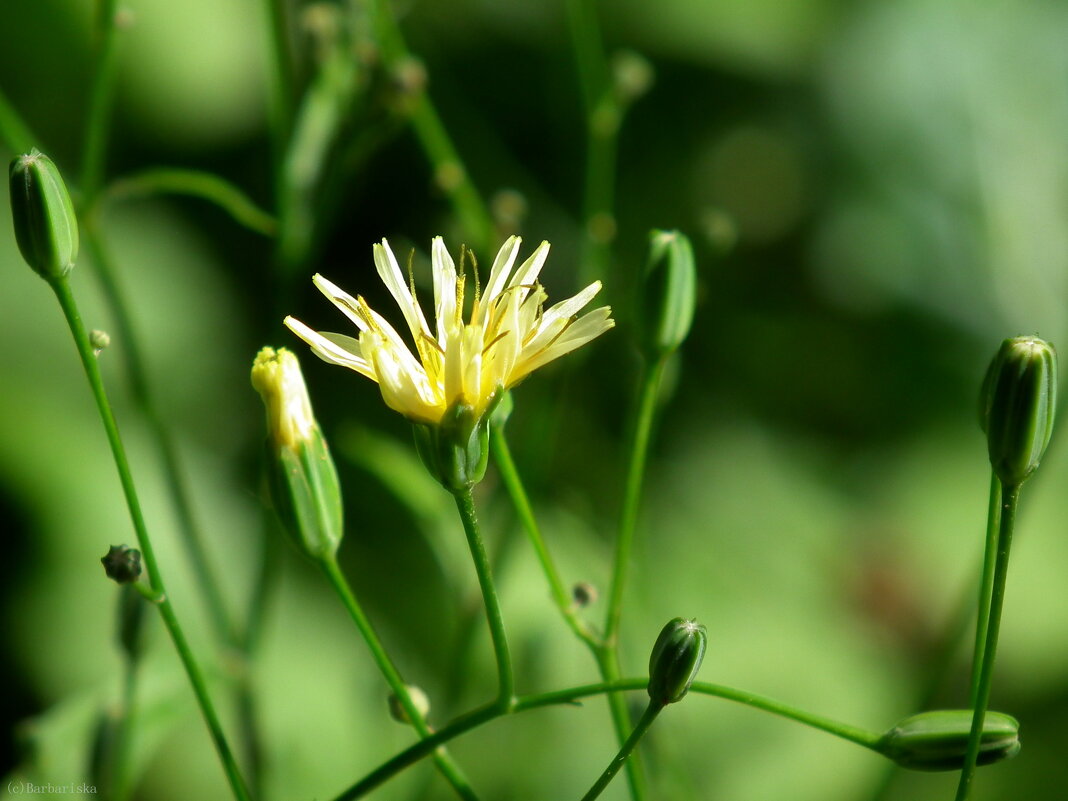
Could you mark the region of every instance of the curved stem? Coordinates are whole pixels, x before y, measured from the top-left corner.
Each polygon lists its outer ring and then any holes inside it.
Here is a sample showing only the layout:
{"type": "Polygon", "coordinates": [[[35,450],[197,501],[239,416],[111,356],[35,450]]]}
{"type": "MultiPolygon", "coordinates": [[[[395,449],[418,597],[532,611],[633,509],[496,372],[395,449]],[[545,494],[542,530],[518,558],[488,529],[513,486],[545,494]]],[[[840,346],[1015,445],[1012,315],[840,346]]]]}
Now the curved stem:
{"type": "Polygon", "coordinates": [[[1020,490],[1020,485],[1008,486],[1002,483],[1002,507],[991,593],[989,620],[984,645],[967,752],[956,795],[956,801],[964,801],[968,798],[978,756],[982,731],[990,698],[992,679],[1005,592],[1009,555],[1020,490]]]}
{"type": "Polygon", "coordinates": [[[576,613],[570,601],[554,561],[543,538],[521,478],[514,462],[503,428],[499,426],[491,426],[490,437],[490,446],[499,474],[549,584],[552,597],[563,619],[575,635],[593,649],[598,648],[598,640],[588,626],[576,613]]]}
{"type": "Polygon", "coordinates": [[[645,711],[633,730],[616,755],[599,778],[583,797],[581,801],[594,801],[608,785],[625,762],[632,751],[665,705],[650,701],[645,711]]]}
{"type": "Polygon", "coordinates": [[[991,598],[997,552],[998,534],[1001,506],[1001,484],[996,473],[992,469],[989,496],[987,526],[982,574],[979,590],[978,609],[971,673],[969,698],[972,708],[976,707],[979,690],[979,680],[989,623],[991,598]]]}
{"type": "Polygon", "coordinates": [[[498,694],[496,703],[503,711],[511,708],[515,700],[514,680],[512,664],[501,610],[489,561],[479,531],[471,489],[454,492],[457,509],[461,518],[474,564],[484,602],[488,624],[495,654],[498,676],[498,694]]]}
{"type": "MultiPolygon", "coordinates": [[[[400,703],[421,740],[426,740],[432,733],[424,718],[413,702],[407,686],[378,637],[334,558],[324,558],[319,563],[330,583],[339,596],[368,647],[377,666],[400,703]]],[[[439,771],[453,788],[459,797],[471,801],[477,801],[477,797],[460,768],[446,751],[442,748],[435,752],[434,761],[439,771]]]]}
{"type": "Polygon", "coordinates": [[[166,627],[185,669],[225,771],[234,796],[239,801],[247,801],[250,796],[223,731],[209,694],[203,675],[192,653],[166,591],[146,525],[124,447],[106,393],[95,355],[66,278],[50,282],[70,327],[107,435],[151,586],[158,599],[157,605],[166,627]]]}
{"type": "MultiPolygon", "coordinates": [[[[349,801],[362,797],[400,772],[446,743],[480,726],[505,715],[558,704],[576,704],[582,698],[603,694],[647,689],[648,677],[641,677],[583,685],[556,691],[520,696],[510,711],[501,710],[494,704],[489,704],[464,714],[426,739],[395,755],[337,797],[333,801],[349,801]]],[[[881,734],[846,725],[796,708],[759,695],[715,684],[695,682],[690,688],[691,692],[717,697],[754,707],[823,731],[878,752],[878,744],[881,734]]]]}

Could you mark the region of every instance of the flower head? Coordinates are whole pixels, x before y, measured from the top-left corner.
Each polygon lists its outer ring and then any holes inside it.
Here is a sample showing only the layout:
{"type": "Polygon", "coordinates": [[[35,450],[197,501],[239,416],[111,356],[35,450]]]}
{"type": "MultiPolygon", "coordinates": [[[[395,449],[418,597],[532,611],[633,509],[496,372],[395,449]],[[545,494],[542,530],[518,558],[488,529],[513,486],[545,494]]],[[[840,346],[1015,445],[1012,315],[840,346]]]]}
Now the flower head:
{"type": "Polygon", "coordinates": [[[283,348],[276,350],[265,346],[258,354],[253,365],[251,379],[253,386],[260,394],[266,406],[269,432],[276,445],[291,448],[311,439],[316,424],[298,360],[293,353],[283,348]]]}
{"type": "Polygon", "coordinates": [[[326,361],[352,369],[379,383],[386,404],[416,423],[438,425],[447,411],[459,405],[469,410],[478,421],[501,394],[539,367],[583,345],[614,326],[608,306],[577,316],[602,288],[596,281],[573,297],[545,309],[547,295],[537,279],[550,248],[545,241],[515,270],[521,240],[513,235],[504,244],[497,255],[483,291],[476,290],[468,318],[464,321],[465,275],[458,271],[440,236],[433,240],[434,329],[429,324],[415,293],[414,281],[406,281],[386,240],[374,246],[374,258],[378,273],[400,308],[411,335],[413,348],[406,344],[397,331],[360,296],[354,298],[318,274],[313,283],[359,328],[359,338],[316,331],[290,316],[284,323],[326,361]]]}

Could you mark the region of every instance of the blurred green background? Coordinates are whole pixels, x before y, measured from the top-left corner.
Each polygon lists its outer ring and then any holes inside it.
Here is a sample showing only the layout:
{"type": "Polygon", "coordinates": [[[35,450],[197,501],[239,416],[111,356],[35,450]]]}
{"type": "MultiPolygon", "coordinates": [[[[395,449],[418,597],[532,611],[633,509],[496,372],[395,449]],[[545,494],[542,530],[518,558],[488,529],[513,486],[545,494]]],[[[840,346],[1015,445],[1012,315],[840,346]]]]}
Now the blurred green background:
{"type": "MultiPolygon", "coordinates": [[[[656,632],[672,616],[698,617],[711,640],[700,678],[760,692],[876,731],[921,708],[936,646],[980,563],[989,471],[975,413],[978,381],[1002,337],[1025,333],[1068,342],[1068,6],[1060,2],[729,0],[614,1],[595,6],[606,54],[654,83],[627,107],[619,128],[612,221],[604,288],[620,326],[519,388],[508,432],[565,579],[606,587],[625,456],[622,434],[636,379],[632,301],[650,227],[679,228],[695,241],[702,296],[693,333],[675,361],[652,461],[623,629],[624,673],[641,676],[656,632]]],[[[109,198],[100,221],[149,364],[148,378],[175,439],[232,615],[244,617],[264,545],[257,470],[263,412],[246,376],[260,345],[287,345],[301,356],[320,420],[338,457],[348,501],[343,565],[403,672],[434,698],[433,724],[489,697],[494,674],[472,570],[447,496],[419,471],[406,422],[385,407],[371,382],[315,360],[280,324],[287,312],[318,328],[344,330],[335,311],[310,285],[316,270],[385,311],[369,247],[384,236],[425,270],[431,236],[476,242],[448,201],[449,176],[434,171],[407,122],[423,82],[499,231],[476,255],[487,265],[506,231],[554,243],[544,280],[553,299],[575,292],[592,263],[583,215],[587,130],[576,52],[565,3],[401,2],[396,11],[416,61],[388,70],[375,53],[362,6],[290,5],[295,88],[322,105],[306,113],[304,178],[292,198],[299,226],[288,252],[196,198],[109,198]]],[[[0,204],[0,522],[7,533],[0,568],[3,774],[40,783],[85,782],[93,721],[120,697],[121,665],[113,634],[116,590],[97,564],[109,545],[133,540],[114,470],[69,335],[47,286],[20,262],[4,197],[0,204]]],[[[215,171],[273,210],[269,38],[265,4],[253,0],[124,0],[108,180],[160,165],[215,171]]],[[[254,674],[264,731],[266,799],[330,798],[411,740],[386,714],[384,685],[326,583],[287,546],[281,546],[254,674]]],[[[883,760],[855,746],[717,699],[693,696],[664,715],[642,746],[657,798],[738,801],[950,798],[956,775],[887,774],[883,760]]],[[[1024,749],[1017,759],[979,772],[977,800],[1057,798],[1068,781],[1068,543],[1064,528],[1068,452],[1061,434],[1024,492],[992,705],[1021,719],[1024,749]]],[[[0,6],[0,88],[76,187],[90,81],[92,4],[65,0],[5,0],[0,6]]],[[[453,746],[484,799],[578,798],[615,751],[606,709],[599,699],[494,722],[453,746]]],[[[597,680],[593,662],[562,624],[492,470],[479,495],[524,693],[597,680]]],[[[170,644],[154,624],[141,695],[138,799],[226,798],[224,779],[170,644]]],[[[117,340],[101,357],[173,597],[221,700],[227,698],[227,656],[215,645],[185,557],[149,428],[133,403],[117,340]]],[[[72,280],[89,327],[115,331],[90,258],[82,258],[72,280]]],[[[424,763],[376,793],[382,800],[452,797],[424,763]]],[[[929,703],[965,706],[968,658],[961,649],[929,703]]],[[[621,779],[603,797],[626,798],[621,779]]]]}

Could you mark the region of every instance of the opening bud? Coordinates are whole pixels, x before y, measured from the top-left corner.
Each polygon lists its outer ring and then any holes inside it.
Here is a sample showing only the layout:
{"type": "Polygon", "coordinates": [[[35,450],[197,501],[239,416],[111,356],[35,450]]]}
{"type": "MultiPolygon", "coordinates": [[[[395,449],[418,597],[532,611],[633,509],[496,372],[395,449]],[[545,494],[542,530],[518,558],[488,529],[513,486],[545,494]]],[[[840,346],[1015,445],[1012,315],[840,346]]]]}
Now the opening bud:
{"type": "Polygon", "coordinates": [[[251,380],[264,402],[267,414],[268,439],[266,444],[268,484],[272,502],[286,532],[301,551],[314,559],[332,557],[338,548],[343,532],[343,506],[337,472],[326,442],[315,419],[297,358],[290,350],[265,347],[258,353],[253,366],[251,380]]]}
{"type": "MultiPolygon", "coordinates": [[[[428,696],[420,687],[413,685],[405,685],[412,704],[421,719],[425,720],[430,710],[430,702],[428,696]]],[[[411,721],[409,714],[396,694],[389,694],[388,704],[391,717],[398,722],[410,725],[411,721]]]]}
{"type": "Polygon", "coordinates": [[[654,230],[650,234],[649,258],[641,286],[639,329],[643,351],[652,359],[662,358],[677,349],[689,334],[692,324],[696,300],[696,269],[692,247],[688,237],[677,231],[654,230]]]}
{"type": "Polygon", "coordinates": [[[124,544],[119,546],[111,546],[107,554],[101,560],[107,576],[118,583],[125,584],[136,582],[142,573],[141,552],[124,544]]]}
{"type": "MultiPolygon", "coordinates": [[[[474,407],[458,402],[449,407],[437,424],[414,424],[415,442],[419,456],[433,477],[451,492],[465,491],[483,479],[488,463],[488,425],[506,393],[498,389],[491,404],[481,417],[476,417],[474,407]]],[[[510,404],[504,411],[510,410],[510,404]]]]}
{"type": "MultiPolygon", "coordinates": [[[[879,751],[902,767],[921,771],[952,771],[962,769],[965,761],[973,714],[972,710],[939,710],[917,714],[904,719],[882,736],[878,747],[879,751]]],[[[1002,713],[988,711],[985,716],[977,764],[984,765],[1014,757],[1020,751],[1019,724],[1013,717],[1002,713]]]]}
{"type": "Polygon", "coordinates": [[[68,191],[56,165],[43,153],[33,148],[30,153],[15,158],[10,164],[9,177],[12,215],[17,244],[24,259],[37,272],[48,281],[65,278],[71,270],[77,257],[79,241],[77,220],[68,191]]]}
{"type": "Polygon", "coordinates": [[[987,436],[990,461],[998,477],[1008,486],[1018,486],[1036,470],[1051,438],[1055,414],[1057,373],[1056,352],[1051,344],[1037,337],[1022,336],[1005,340],[990,365],[983,382],[980,401],[980,424],[987,436]]]}
{"type": "Polygon", "coordinates": [[[664,705],[681,700],[689,689],[701,665],[707,644],[707,633],[705,627],[694,620],[687,620],[680,617],[672,620],[663,628],[654,645],[650,659],[648,692],[653,702],[664,705]]]}

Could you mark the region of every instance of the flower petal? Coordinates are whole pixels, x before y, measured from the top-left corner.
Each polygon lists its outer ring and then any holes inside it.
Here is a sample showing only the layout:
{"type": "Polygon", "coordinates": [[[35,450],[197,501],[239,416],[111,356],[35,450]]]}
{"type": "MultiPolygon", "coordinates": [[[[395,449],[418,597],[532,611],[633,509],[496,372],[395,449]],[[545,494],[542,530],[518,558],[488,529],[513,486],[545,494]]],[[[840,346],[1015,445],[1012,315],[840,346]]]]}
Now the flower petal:
{"type": "Polygon", "coordinates": [[[614,327],[615,321],[610,318],[611,308],[606,306],[589,312],[570,325],[549,345],[535,352],[529,352],[513,369],[508,386],[512,386],[526,375],[554,360],[580,347],[614,327]]]}
{"type": "Polygon", "coordinates": [[[387,241],[383,238],[382,243],[373,245],[373,252],[378,274],[396,301],[410,329],[414,341],[418,344],[421,334],[431,335],[421,308],[408,286],[387,241]]]}
{"type": "Polygon", "coordinates": [[[363,357],[358,340],[337,334],[322,333],[316,332],[298,320],[290,316],[285,318],[284,323],[290,330],[307,343],[315,354],[326,362],[349,368],[377,381],[373,366],[363,357]]]}

